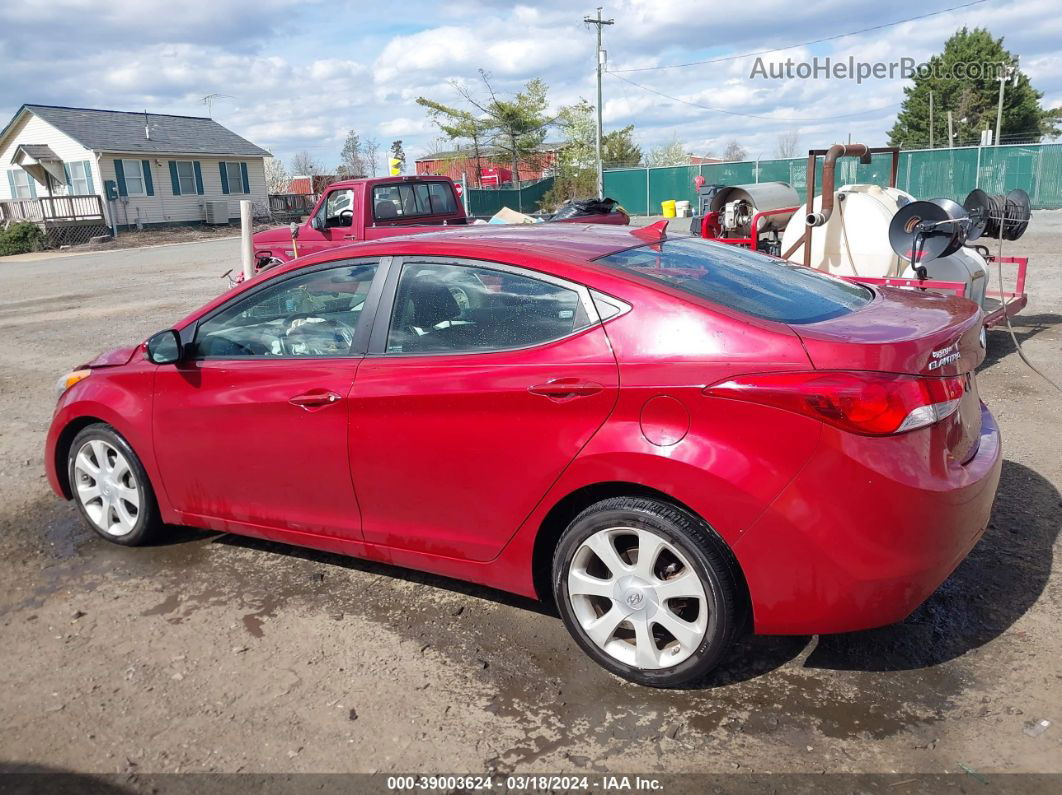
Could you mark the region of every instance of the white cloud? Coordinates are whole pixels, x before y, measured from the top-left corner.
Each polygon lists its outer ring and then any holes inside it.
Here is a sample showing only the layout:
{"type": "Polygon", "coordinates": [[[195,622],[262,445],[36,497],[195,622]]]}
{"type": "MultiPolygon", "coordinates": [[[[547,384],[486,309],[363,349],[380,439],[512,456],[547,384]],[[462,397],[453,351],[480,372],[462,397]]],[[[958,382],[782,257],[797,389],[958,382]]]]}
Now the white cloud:
{"type": "MultiPolygon", "coordinates": [[[[457,104],[461,101],[450,80],[483,93],[477,69],[487,69],[499,91],[510,93],[534,76],[546,80],[554,106],[594,96],[594,34],[581,20],[590,11],[561,0],[507,4],[480,0],[410,0],[400,6],[294,0],[151,0],[122,4],[88,0],[9,0],[0,6],[0,110],[11,114],[23,101],[203,115],[202,96],[217,93],[214,118],[285,158],[304,148],[326,163],[336,162],[347,129],[384,138],[401,138],[413,156],[439,134],[414,100],[422,95],[457,104]]],[[[780,132],[798,129],[802,146],[823,146],[848,136],[881,145],[903,95],[901,81],[750,80],[751,58],[681,68],[619,74],[623,77],[689,103],[758,117],[734,115],[679,103],[608,76],[605,81],[605,125],[635,124],[637,139],[646,147],[678,136],[693,151],[720,150],[735,137],[754,155],[771,156],[780,132]]],[[[748,0],[737,10],[706,4],[662,4],[652,0],[615,0],[604,11],[617,22],[604,30],[611,69],[632,69],[710,59],[793,44],[928,13],[918,0],[866,7],[839,0],[797,5],[789,0],[748,0]]],[[[1049,105],[1062,104],[1062,62],[1056,51],[1062,28],[1056,0],[997,0],[984,6],[808,46],[763,55],[765,62],[808,59],[816,55],[874,61],[908,55],[921,61],[938,50],[959,25],[984,25],[1022,56],[1022,65],[1049,105]]]]}

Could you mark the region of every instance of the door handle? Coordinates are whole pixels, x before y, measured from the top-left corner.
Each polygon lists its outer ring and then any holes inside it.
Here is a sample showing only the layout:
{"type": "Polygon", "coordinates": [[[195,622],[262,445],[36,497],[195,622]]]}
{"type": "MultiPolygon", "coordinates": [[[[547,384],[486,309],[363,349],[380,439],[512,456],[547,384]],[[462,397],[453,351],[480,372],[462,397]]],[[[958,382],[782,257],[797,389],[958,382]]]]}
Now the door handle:
{"type": "Polygon", "coordinates": [[[327,406],[336,403],[341,399],[341,395],[331,391],[323,390],[316,390],[302,394],[297,395],[289,399],[289,403],[307,410],[327,406]]]}
{"type": "Polygon", "coordinates": [[[575,378],[561,378],[529,387],[528,391],[532,394],[543,396],[553,399],[566,399],[589,396],[601,392],[604,388],[599,382],[585,381],[575,378]]]}

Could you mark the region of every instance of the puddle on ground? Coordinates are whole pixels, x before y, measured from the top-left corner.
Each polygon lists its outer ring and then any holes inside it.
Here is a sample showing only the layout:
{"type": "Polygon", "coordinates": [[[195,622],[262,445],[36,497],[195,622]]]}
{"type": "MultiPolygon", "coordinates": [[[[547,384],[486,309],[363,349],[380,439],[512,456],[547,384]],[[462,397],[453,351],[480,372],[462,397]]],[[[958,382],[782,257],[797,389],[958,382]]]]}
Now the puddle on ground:
{"type": "MultiPolygon", "coordinates": [[[[158,592],[158,600],[142,612],[143,617],[178,623],[203,607],[237,605],[250,638],[268,634],[268,620],[290,609],[361,616],[442,655],[453,665],[470,670],[494,695],[481,707],[522,728],[526,739],[488,763],[503,772],[565,749],[572,763],[594,766],[591,756],[579,756],[580,745],[607,746],[612,755],[629,746],[696,739],[700,746],[741,735],[812,744],[816,737],[883,739],[940,720],[967,686],[962,665],[942,665],[1002,634],[1035,601],[1047,581],[1058,524],[1056,513],[1030,516],[1021,499],[1047,482],[1008,461],[992,527],[974,552],[931,599],[903,624],[869,632],[819,638],[750,637],[738,644],[728,661],[699,689],[676,691],[637,687],[608,675],[584,657],[557,617],[528,600],[425,574],[262,541],[175,528],[173,543],[133,550],[110,545],[83,527],[73,507],[54,501],[17,524],[16,534],[38,533],[36,547],[45,564],[32,599],[40,601],[76,580],[80,589],[109,576],[143,580],[158,592]]],[[[1039,497],[1057,507],[1059,495],[1052,489],[1039,497]]]]}

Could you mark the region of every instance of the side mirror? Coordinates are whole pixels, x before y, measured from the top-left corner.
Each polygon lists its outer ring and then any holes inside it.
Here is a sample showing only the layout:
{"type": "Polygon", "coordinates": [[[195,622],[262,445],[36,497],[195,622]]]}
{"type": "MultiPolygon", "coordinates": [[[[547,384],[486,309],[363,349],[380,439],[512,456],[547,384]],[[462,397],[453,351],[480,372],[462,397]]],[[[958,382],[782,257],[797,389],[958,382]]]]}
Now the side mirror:
{"type": "Polygon", "coordinates": [[[156,333],[146,341],[146,356],[152,363],[160,365],[176,363],[182,358],[183,348],[178,331],[171,329],[156,333]]]}
{"type": "Polygon", "coordinates": [[[324,226],[324,223],[319,215],[314,215],[311,219],[311,224],[312,228],[318,231],[322,230],[324,226]]]}

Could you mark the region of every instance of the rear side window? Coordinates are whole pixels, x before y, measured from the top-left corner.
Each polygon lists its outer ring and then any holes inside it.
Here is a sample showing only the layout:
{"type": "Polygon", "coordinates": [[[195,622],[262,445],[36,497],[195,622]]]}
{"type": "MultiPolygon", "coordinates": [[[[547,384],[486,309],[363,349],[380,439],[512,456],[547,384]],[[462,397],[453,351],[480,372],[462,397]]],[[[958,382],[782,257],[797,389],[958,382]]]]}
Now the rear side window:
{"type": "Polygon", "coordinates": [[[754,317],[790,324],[812,323],[847,314],[867,304],[874,295],[868,288],[833,277],[811,268],[778,260],[738,247],[691,238],[667,241],[617,252],[598,259],[597,262],[633,272],[754,317]]]}
{"type": "Polygon", "coordinates": [[[449,215],[457,212],[453,192],[448,184],[440,182],[421,182],[376,186],[373,191],[374,216],[376,220],[382,220],[433,215],[449,215]]]}
{"type": "Polygon", "coordinates": [[[397,290],[387,342],[387,353],[459,353],[486,352],[527,347],[562,338],[589,325],[590,321],[577,290],[507,271],[453,264],[408,262],[404,264],[397,290]]]}

